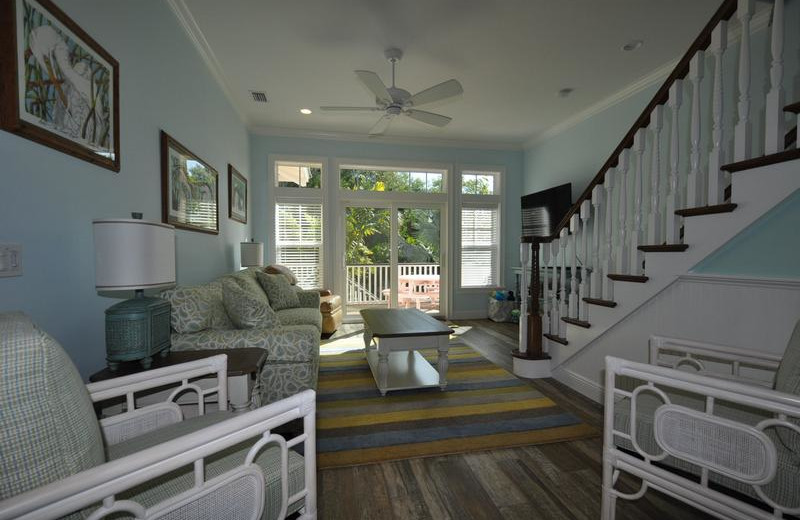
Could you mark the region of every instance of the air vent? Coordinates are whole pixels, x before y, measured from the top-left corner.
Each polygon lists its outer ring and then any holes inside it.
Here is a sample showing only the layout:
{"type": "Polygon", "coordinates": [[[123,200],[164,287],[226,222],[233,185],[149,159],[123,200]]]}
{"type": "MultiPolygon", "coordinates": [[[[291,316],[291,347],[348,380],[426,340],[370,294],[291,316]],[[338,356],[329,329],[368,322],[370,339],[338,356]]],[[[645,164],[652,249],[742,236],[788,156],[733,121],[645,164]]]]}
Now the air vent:
{"type": "Polygon", "coordinates": [[[264,92],[256,91],[250,91],[251,94],[254,102],[263,103],[267,103],[268,99],[265,93],[264,92]]]}

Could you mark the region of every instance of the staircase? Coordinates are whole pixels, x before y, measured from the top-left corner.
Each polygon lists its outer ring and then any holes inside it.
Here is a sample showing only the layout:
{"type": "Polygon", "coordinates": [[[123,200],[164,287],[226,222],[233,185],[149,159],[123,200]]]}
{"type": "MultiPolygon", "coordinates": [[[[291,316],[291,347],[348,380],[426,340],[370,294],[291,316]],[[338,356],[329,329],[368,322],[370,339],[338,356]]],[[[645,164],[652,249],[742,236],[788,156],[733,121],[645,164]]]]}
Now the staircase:
{"type": "Polygon", "coordinates": [[[795,61],[799,49],[784,53],[784,0],[772,1],[759,16],[769,16],[771,28],[751,35],[751,25],[755,12],[753,0],[725,0],[657,93],[557,228],[550,240],[539,245],[539,257],[544,270],[542,286],[542,340],[553,376],[560,380],[560,369],[571,357],[592,347],[592,343],[638,309],[800,187],[800,152],[796,137],[800,103],[785,104],[784,55],[795,61]],[[765,57],[752,52],[753,36],[767,37],[768,63],[758,63],[765,57]],[[768,84],[766,95],[760,100],[751,95],[751,84],[768,84]],[[725,57],[734,50],[738,51],[738,64],[725,57]],[[738,34],[738,41],[729,41],[729,28],[738,34]],[[762,68],[768,77],[758,77],[762,68]]]}

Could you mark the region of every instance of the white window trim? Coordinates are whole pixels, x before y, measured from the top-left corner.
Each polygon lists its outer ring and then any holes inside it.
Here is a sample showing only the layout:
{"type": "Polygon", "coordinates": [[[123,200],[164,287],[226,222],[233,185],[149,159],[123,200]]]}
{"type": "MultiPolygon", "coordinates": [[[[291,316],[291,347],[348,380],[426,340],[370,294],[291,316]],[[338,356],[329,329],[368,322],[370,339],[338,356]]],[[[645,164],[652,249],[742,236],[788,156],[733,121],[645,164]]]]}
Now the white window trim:
{"type": "Polygon", "coordinates": [[[506,172],[506,168],[500,165],[478,164],[459,164],[456,170],[453,181],[454,208],[453,213],[453,244],[455,253],[452,266],[454,286],[454,291],[460,293],[484,293],[489,290],[505,287],[504,234],[503,204],[506,172]],[[461,217],[461,211],[462,207],[473,208],[497,208],[498,242],[497,281],[495,285],[476,287],[471,286],[465,287],[461,285],[461,260],[462,256],[461,217]],[[462,194],[462,173],[477,173],[483,172],[495,174],[495,181],[494,194],[488,195],[462,194]]]}

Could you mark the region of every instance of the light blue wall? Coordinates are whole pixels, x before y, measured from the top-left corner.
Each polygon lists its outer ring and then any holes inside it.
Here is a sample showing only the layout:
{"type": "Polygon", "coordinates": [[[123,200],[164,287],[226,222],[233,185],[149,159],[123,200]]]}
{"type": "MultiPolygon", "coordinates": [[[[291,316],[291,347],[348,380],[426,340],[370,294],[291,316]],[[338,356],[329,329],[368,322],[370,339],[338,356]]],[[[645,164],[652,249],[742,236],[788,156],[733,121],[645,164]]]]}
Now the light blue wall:
{"type": "Polygon", "coordinates": [[[159,129],[165,130],[219,171],[220,236],[184,231],[176,232],[178,283],[202,282],[238,267],[238,243],[249,234],[249,227],[227,219],[227,162],[232,163],[247,177],[250,171],[247,132],[166,3],[158,0],[132,2],[120,0],[59,0],[58,5],[120,62],[121,171],[117,174],[6,132],[0,132],[0,179],[0,243],[21,243],[24,249],[24,276],[0,279],[0,311],[23,310],[64,345],[84,376],[104,366],[104,310],[118,300],[98,296],[94,287],[94,256],[91,219],[99,218],[129,218],[131,211],[143,211],[145,219],[161,221],[159,129]]]}
{"type": "Polygon", "coordinates": [[[735,276],[746,276],[791,279],[800,279],[800,240],[796,237],[800,226],[800,190],[797,190],[778,205],[764,215],[711,255],[694,267],[692,271],[696,273],[735,276]]]}
{"type": "MultiPolygon", "coordinates": [[[[505,201],[503,207],[505,267],[504,284],[513,289],[514,279],[511,268],[519,264],[520,208],[520,183],[522,171],[522,151],[505,151],[355,142],[315,139],[251,135],[250,142],[254,207],[253,220],[255,237],[268,243],[273,239],[267,236],[271,228],[266,221],[266,202],[269,188],[266,183],[269,155],[287,155],[335,157],[353,159],[396,160],[406,162],[421,161],[447,163],[457,169],[460,164],[471,165],[499,165],[506,169],[505,190],[505,201]]],[[[487,303],[486,292],[467,291],[456,295],[454,299],[454,309],[456,313],[469,313],[482,310],[485,314],[487,303]]]]}

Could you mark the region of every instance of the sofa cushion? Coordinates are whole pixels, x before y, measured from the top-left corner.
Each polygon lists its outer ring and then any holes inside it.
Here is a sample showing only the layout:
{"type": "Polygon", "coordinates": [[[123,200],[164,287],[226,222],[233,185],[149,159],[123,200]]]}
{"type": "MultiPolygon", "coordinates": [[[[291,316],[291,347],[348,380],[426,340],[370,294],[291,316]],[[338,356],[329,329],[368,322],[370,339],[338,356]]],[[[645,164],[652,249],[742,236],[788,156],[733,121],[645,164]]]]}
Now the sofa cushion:
{"type": "Polygon", "coordinates": [[[281,275],[270,274],[262,272],[257,272],[257,278],[267,295],[271,305],[275,311],[291,308],[295,308],[300,306],[300,302],[296,292],[285,276],[281,275]]]}
{"type": "Polygon", "coordinates": [[[233,279],[227,278],[222,281],[223,302],[228,315],[235,326],[241,329],[266,328],[277,327],[280,323],[273,310],[264,298],[244,288],[233,279]]]}
{"type": "Polygon", "coordinates": [[[291,326],[282,326],[272,329],[251,329],[207,330],[191,334],[175,334],[171,336],[172,349],[176,351],[191,350],[226,349],[251,347],[264,348],[267,353],[267,363],[276,362],[307,362],[317,359],[319,355],[320,334],[318,329],[310,325],[293,325],[291,326]]]}
{"type": "Polygon", "coordinates": [[[282,325],[314,325],[317,329],[321,329],[322,319],[322,315],[318,308],[297,307],[297,308],[284,309],[276,312],[278,319],[282,325]]]}
{"type": "Polygon", "coordinates": [[[169,301],[171,305],[171,326],[174,331],[180,333],[192,333],[207,329],[211,324],[211,300],[208,286],[196,286],[192,287],[177,287],[162,292],[159,296],[169,301]]]}
{"type": "Polygon", "coordinates": [[[54,339],[34,325],[28,317],[21,313],[0,313],[0,365],[2,372],[0,379],[0,415],[2,422],[0,434],[0,501],[104,463],[105,457],[100,428],[86,387],[69,357],[54,339]]]}
{"type": "Polygon", "coordinates": [[[320,304],[321,298],[319,292],[315,290],[304,290],[296,286],[293,286],[298,297],[300,307],[304,307],[316,309],[320,309],[320,304]]]}
{"type": "Polygon", "coordinates": [[[294,274],[288,267],[282,265],[274,264],[268,266],[263,269],[264,272],[270,274],[277,274],[284,275],[292,286],[298,282],[294,274]]]}

